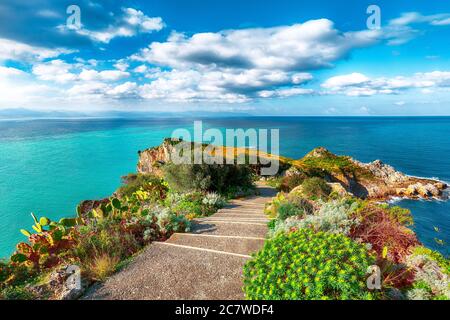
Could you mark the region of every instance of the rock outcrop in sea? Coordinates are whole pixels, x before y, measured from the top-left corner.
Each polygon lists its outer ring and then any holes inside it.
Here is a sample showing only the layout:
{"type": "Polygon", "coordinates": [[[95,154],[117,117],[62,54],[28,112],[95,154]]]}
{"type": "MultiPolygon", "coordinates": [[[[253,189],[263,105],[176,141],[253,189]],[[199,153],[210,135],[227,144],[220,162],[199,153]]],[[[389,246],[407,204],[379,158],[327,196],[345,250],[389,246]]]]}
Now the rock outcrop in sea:
{"type": "Polygon", "coordinates": [[[402,197],[415,199],[424,198],[422,199],[440,198],[444,197],[443,191],[447,188],[447,184],[437,180],[410,176],[398,171],[393,167],[378,160],[368,163],[364,163],[347,156],[337,156],[321,146],[315,149],[309,153],[302,159],[293,162],[298,171],[300,169],[309,170],[322,171],[324,178],[333,183],[339,183],[348,191],[362,198],[386,200],[395,197],[402,197]]]}

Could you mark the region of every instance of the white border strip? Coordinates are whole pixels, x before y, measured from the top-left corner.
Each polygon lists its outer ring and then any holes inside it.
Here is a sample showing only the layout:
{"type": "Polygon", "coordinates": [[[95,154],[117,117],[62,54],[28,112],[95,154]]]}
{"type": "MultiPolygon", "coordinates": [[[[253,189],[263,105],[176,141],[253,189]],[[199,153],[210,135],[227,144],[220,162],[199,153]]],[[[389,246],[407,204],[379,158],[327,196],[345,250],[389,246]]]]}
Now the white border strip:
{"type": "Polygon", "coordinates": [[[202,223],[204,222],[209,223],[220,223],[237,224],[252,225],[256,225],[267,226],[267,223],[262,223],[244,222],[227,221],[211,220],[208,220],[204,221],[196,221],[202,223]]]}
{"type": "Polygon", "coordinates": [[[155,242],[163,245],[177,247],[194,250],[200,251],[204,251],[214,253],[229,255],[245,258],[252,258],[250,257],[252,256],[235,253],[228,252],[224,251],[220,251],[211,249],[202,248],[189,246],[176,244],[172,243],[162,242],[155,242]]]}
{"type": "Polygon", "coordinates": [[[179,235],[183,236],[202,237],[221,238],[236,239],[255,240],[268,240],[265,238],[261,237],[241,236],[237,236],[217,235],[201,234],[189,233],[175,233],[173,234],[177,236],[179,235]]]}

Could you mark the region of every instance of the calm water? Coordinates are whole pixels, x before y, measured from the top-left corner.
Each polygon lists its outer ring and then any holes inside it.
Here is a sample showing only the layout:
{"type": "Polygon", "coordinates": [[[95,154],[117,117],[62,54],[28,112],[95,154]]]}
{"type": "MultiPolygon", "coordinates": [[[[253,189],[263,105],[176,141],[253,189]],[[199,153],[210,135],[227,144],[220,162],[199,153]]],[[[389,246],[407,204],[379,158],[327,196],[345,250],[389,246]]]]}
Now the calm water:
{"type": "MultiPolygon", "coordinates": [[[[31,222],[30,212],[56,219],[64,216],[73,215],[77,203],[82,200],[106,197],[118,187],[122,175],[135,171],[137,151],[160,144],[162,139],[169,136],[174,129],[182,127],[192,129],[193,119],[112,120],[108,119],[85,120],[54,120],[0,121],[0,257],[9,255],[14,249],[14,244],[24,238],[19,232],[19,228],[30,228],[31,222]]],[[[280,128],[280,154],[298,159],[316,146],[324,146],[336,153],[349,155],[365,162],[380,159],[411,175],[439,178],[450,182],[450,117],[404,118],[370,118],[246,117],[236,118],[204,119],[204,127],[231,128],[280,128]]],[[[403,201],[399,204],[412,210],[416,223],[415,228],[422,242],[448,255],[450,238],[450,202],[403,201]],[[445,240],[446,246],[438,246],[434,238],[445,240]],[[434,227],[438,227],[441,232],[436,232],[434,227]]]]}

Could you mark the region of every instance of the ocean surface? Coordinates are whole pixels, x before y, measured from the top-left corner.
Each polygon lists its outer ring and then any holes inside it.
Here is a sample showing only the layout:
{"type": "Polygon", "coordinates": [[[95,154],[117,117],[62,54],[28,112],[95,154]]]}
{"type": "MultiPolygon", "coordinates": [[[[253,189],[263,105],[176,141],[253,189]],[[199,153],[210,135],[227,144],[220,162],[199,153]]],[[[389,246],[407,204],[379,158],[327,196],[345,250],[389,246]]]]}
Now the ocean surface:
{"type": "MultiPolygon", "coordinates": [[[[125,120],[121,119],[19,120],[0,121],[0,257],[6,257],[13,252],[15,243],[26,239],[19,232],[20,228],[31,229],[32,220],[29,212],[55,219],[74,215],[76,206],[81,200],[108,197],[120,184],[120,177],[135,170],[138,156],[137,152],[152,146],[159,145],[164,137],[169,137],[174,129],[185,128],[192,130],[194,118],[172,119],[125,120]]],[[[425,177],[434,177],[450,182],[450,117],[235,117],[231,118],[203,118],[203,127],[225,129],[246,128],[280,129],[280,155],[299,159],[315,147],[323,146],[335,153],[348,155],[365,162],[379,159],[410,175],[425,177]]],[[[450,202],[438,201],[417,201],[403,200],[395,203],[411,209],[415,222],[415,230],[423,243],[448,255],[450,239],[450,202]],[[439,245],[435,239],[443,240],[446,245],[439,245]]]]}

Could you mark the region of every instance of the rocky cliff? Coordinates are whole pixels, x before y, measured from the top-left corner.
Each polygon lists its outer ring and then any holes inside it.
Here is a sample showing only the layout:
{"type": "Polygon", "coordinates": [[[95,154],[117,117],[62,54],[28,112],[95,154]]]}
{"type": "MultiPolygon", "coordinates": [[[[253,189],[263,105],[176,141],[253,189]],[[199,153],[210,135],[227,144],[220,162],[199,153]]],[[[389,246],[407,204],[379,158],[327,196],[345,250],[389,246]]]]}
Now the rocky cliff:
{"type": "MultiPolygon", "coordinates": [[[[171,162],[173,155],[178,153],[182,149],[184,144],[190,144],[193,153],[194,148],[199,146],[204,150],[209,146],[206,144],[201,145],[201,144],[167,138],[163,142],[161,145],[138,152],[139,156],[137,167],[138,173],[145,174],[151,174],[162,175],[161,166],[167,163],[171,162]]],[[[256,163],[250,162],[250,165],[255,173],[259,174],[261,168],[266,165],[261,163],[261,159],[266,158],[272,160],[278,160],[280,165],[280,172],[287,170],[290,166],[290,159],[270,154],[253,149],[229,147],[222,146],[218,147],[216,146],[203,154],[208,154],[213,157],[218,157],[222,159],[221,163],[228,163],[226,159],[230,157],[230,153],[234,161],[243,154],[248,161],[249,157],[254,156],[256,160],[256,163]]]]}
{"type": "MultiPolygon", "coordinates": [[[[409,176],[396,170],[391,166],[377,160],[370,163],[363,163],[347,156],[339,156],[332,153],[322,146],[313,150],[302,159],[296,160],[281,157],[277,157],[280,161],[280,174],[292,174],[302,172],[309,176],[321,176],[331,183],[338,183],[348,192],[362,198],[385,200],[395,197],[404,197],[416,199],[421,198],[429,199],[445,197],[443,192],[448,186],[440,181],[409,176]]],[[[139,152],[139,159],[137,167],[139,173],[161,175],[161,165],[171,161],[171,155],[175,149],[175,145],[182,143],[191,143],[166,138],[163,143],[159,146],[139,152]]],[[[236,155],[243,152],[247,155],[258,151],[239,148],[233,148],[236,155]]],[[[223,147],[218,152],[222,152],[224,157],[229,148],[223,147]]],[[[260,165],[253,165],[255,173],[259,172],[260,165]]],[[[266,154],[262,155],[271,156],[266,154]]]]}
{"type": "Polygon", "coordinates": [[[348,191],[360,197],[365,198],[385,200],[393,197],[422,198],[428,199],[433,198],[440,198],[444,197],[443,191],[448,188],[446,184],[437,180],[416,177],[407,175],[394,169],[392,166],[385,164],[380,160],[376,160],[370,163],[363,163],[347,156],[338,156],[323,148],[317,148],[312,151],[303,158],[293,162],[294,166],[297,170],[302,170],[314,174],[319,174],[331,182],[335,183],[339,183],[348,191]]]}

